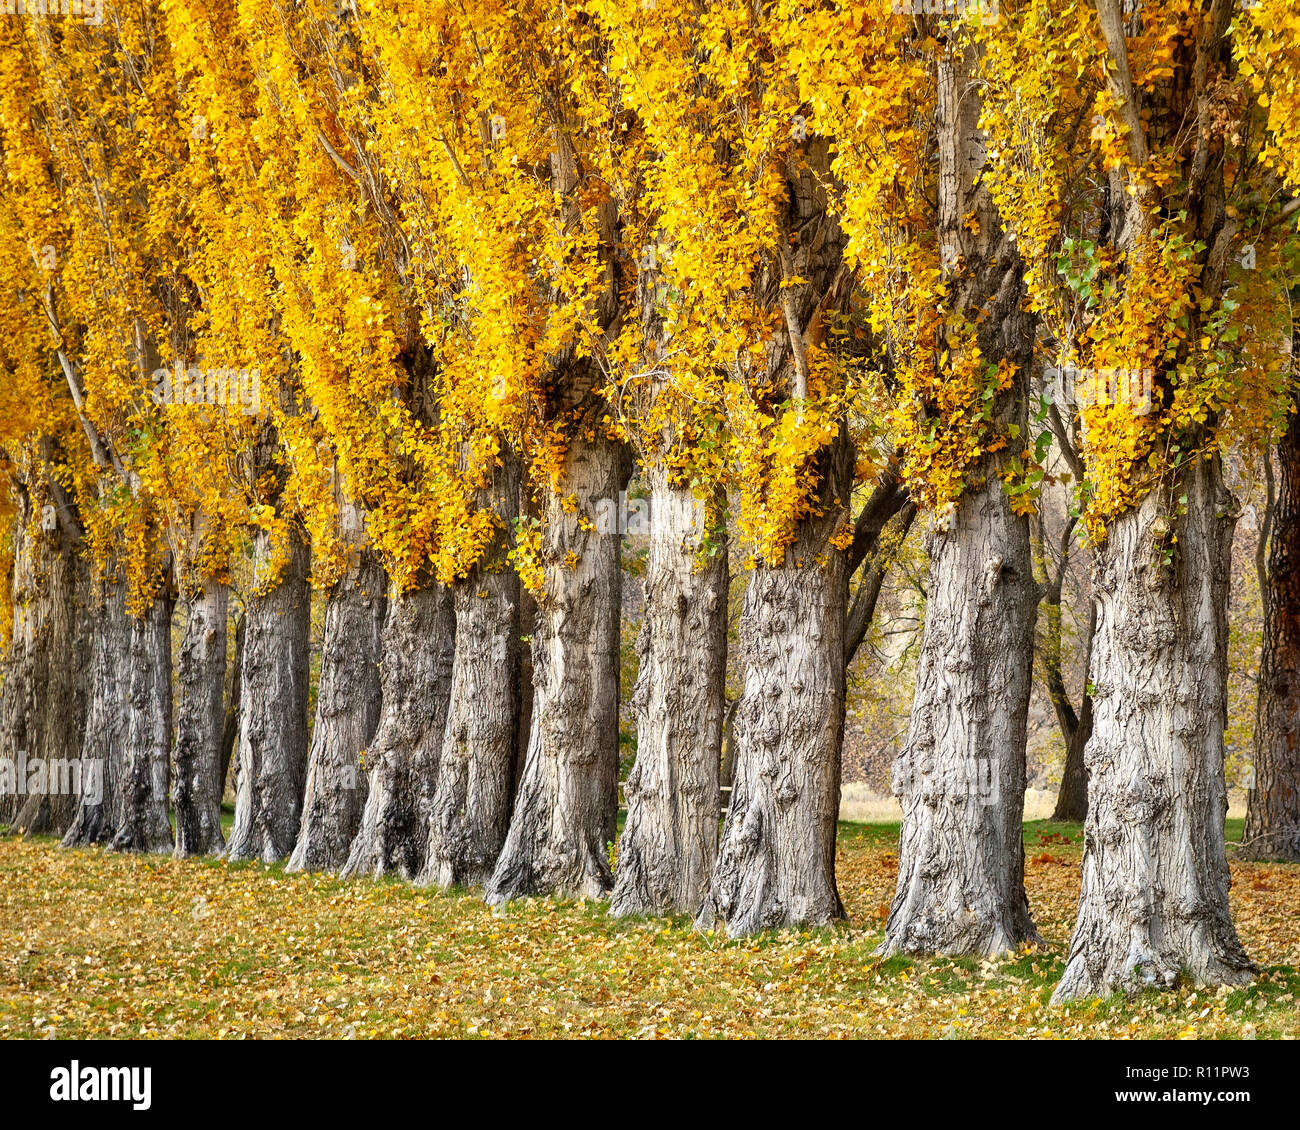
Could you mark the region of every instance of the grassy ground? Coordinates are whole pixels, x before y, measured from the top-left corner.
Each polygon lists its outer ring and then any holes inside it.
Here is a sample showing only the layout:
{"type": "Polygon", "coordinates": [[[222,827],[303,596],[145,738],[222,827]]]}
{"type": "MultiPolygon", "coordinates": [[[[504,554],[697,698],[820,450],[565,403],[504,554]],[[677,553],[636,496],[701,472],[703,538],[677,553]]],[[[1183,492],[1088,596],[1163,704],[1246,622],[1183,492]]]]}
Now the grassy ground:
{"type": "Polygon", "coordinates": [[[852,921],[837,929],[773,935],[737,942],[693,931],[688,920],[611,921],[603,905],[530,899],[496,915],[471,896],[418,890],[398,882],[350,882],[284,873],[280,866],[121,856],[99,850],[63,851],[51,840],[0,839],[0,1037],[504,1036],[1249,1037],[1300,1036],[1300,866],[1233,864],[1233,910],[1244,944],[1262,968],[1256,985],[1229,993],[1185,987],[1175,992],[1049,1009],[1045,1003],[1060,973],[1077,897],[1081,839],[1078,826],[1026,823],[1027,888],[1046,948],[1001,961],[876,959],[874,955],[896,876],[897,825],[842,824],[838,879],[852,921]]]}

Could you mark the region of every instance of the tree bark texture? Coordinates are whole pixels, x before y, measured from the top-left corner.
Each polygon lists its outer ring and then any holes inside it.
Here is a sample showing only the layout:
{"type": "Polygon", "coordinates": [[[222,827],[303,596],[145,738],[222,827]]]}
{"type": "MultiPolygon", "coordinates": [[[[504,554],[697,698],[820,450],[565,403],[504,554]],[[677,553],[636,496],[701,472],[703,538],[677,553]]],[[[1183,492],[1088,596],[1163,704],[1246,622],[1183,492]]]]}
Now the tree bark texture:
{"type": "Polygon", "coordinates": [[[120,782],[118,822],[110,844],[112,850],[151,853],[172,852],[173,844],[168,814],[169,774],[173,719],[171,625],[174,601],[166,578],[163,591],[151,599],[140,615],[129,615],[129,645],[124,734],[125,753],[120,782]]]}
{"type": "Polygon", "coordinates": [[[176,737],[172,760],[176,858],[220,853],[225,847],[220,820],[221,789],[220,772],[226,674],[228,589],[225,584],[210,578],[193,586],[186,596],[187,620],[177,665],[177,710],[176,737]]]}
{"type": "Polygon", "coordinates": [[[726,678],[728,570],[725,536],[708,551],[711,518],[705,505],[689,490],[673,485],[662,461],[650,466],[650,543],[645,578],[645,612],[637,644],[640,665],[632,702],[637,724],[637,758],[624,787],[629,812],[619,846],[611,915],[697,914],[706,900],[711,883],[719,836],[719,778],[726,678]]]}
{"type": "Polygon", "coordinates": [[[556,894],[603,898],[613,882],[606,850],[615,839],[617,817],[620,611],[620,539],[618,533],[583,528],[580,518],[596,516],[601,500],[617,499],[629,476],[625,450],[606,436],[603,419],[596,418],[570,440],[560,486],[546,496],[543,520],[543,555],[546,569],[545,594],[539,601],[533,633],[534,688],[529,747],[505,845],[485,893],[490,905],[529,895],[556,894]],[[565,509],[564,497],[576,496],[577,508],[565,509]]]}
{"type": "Polygon", "coordinates": [[[379,721],[382,697],[380,674],[383,628],[387,612],[387,578],[378,558],[371,550],[356,550],[353,564],[329,591],[325,615],[315,723],[309,755],[304,803],[298,837],[287,871],[334,871],[343,867],[360,826],[368,792],[360,757],[374,737],[379,721]]]}
{"type": "MultiPolygon", "coordinates": [[[[897,885],[881,953],[997,954],[1037,940],[1024,890],[1022,825],[1026,767],[1026,742],[1039,588],[1034,578],[1028,517],[1015,514],[1001,480],[1004,455],[987,455],[965,471],[962,494],[933,521],[929,538],[930,567],[924,630],[908,736],[894,767],[894,782],[903,808],[897,885]]],[[[957,360],[974,346],[979,365],[1014,365],[1011,388],[993,394],[992,425],[1001,434],[1026,425],[1028,374],[1033,359],[1034,323],[1026,309],[1023,267],[981,177],[985,156],[973,44],[943,38],[936,56],[938,94],[935,127],[938,166],[937,229],[953,310],[974,324],[974,343],[963,333],[940,342],[957,360]]]]}
{"type": "Polygon", "coordinates": [[[844,916],[835,881],[835,858],[845,694],[845,634],[848,575],[846,552],[829,544],[844,515],[835,502],[851,495],[851,447],[843,432],[819,458],[821,516],[803,519],[781,567],[759,563],[753,570],[741,617],[740,652],[745,682],[733,725],[736,751],[733,786],[710,895],[697,921],[704,928],[720,919],[733,938],[769,928],[825,925],[844,916]]]}
{"type": "Polygon", "coordinates": [[[1277,446],[1277,491],[1272,520],[1267,575],[1267,594],[1256,714],[1253,787],[1249,790],[1247,816],[1239,856],[1246,859],[1300,861],[1300,414],[1292,414],[1284,437],[1277,446]]]}
{"type": "Polygon", "coordinates": [[[1028,522],[1014,514],[992,467],[983,484],[968,486],[949,521],[936,522],[929,536],[930,567],[924,628],[909,733],[892,772],[902,808],[898,883],[880,952],[994,955],[1037,939],[1024,890],[1023,799],[1026,782],[1025,748],[1038,589],[1033,577],[1028,522]]]}
{"type": "Polygon", "coordinates": [[[289,535],[288,559],[278,577],[266,576],[274,566],[269,534],[259,531],[254,540],[254,591],[247,604],[241,684],[241,710],[238,754],[235,820],[227,850],[229,859],[277,862],[291,855],[300,824],[308,747],[307,720],[310,665],[310,592],[308,584],[309,549],[296,530],[289,535]]]}
{"type": "Polygon", "coordinates": [[[1223,768],[1227,662],[1227,604],[1234,505],[1215,459],[1193,461],[1173,493],[1187,496],[1186,513],[1170,515],[1165,491],[1152,492],[1135,508],[1113,521],[1093,567],[1098,619],[1090,672],[1094,688],[1094,729],[1085,751],[1090,790],[1079,911],[1056,1001],[1173,985],[1181,973],[1198,983],[1243,984],[1253,972],[1230,919],[1224,829],[1227,802],[1223,768]]]}
{"type": "Polygon", "coordinates": [[[492,486],[480,492],[479,505],[496,511],[499,533],[496,541],[485,553],[483,561],[454,586],[456,641],[448,713],[433,795],[424,881],[442,888],[483,886],[491,878],[509,829],[518,741],[520,584],[517,573],[507,564],[511,524],[519,512],[520,462],[512,452],[503,451],[492,486]]]}
{"type": "Polygon", "coordinates": [[[132,649],[132,625],[126,611],[126,582],[100,578],[92,586],[91,630],[92,646],[87,678],[87,711],[81,756],[84,764],[97,763],[100,782],[97,797],[83,794],[73,821],[61,843],[65,848],[108,842],[119,827],[121,811],[121,787],[127,738],[125,701],[131,692],[129,663],[123,662],[132,649]]]}
{"type": "Polygon", "coordinates": [[[89,569],[73,533],[60,524],[49,530],[32,511],[36,504],[24,489],[20,494],[14,549],[13,634],[0,705],[0,754],[17,764],[24,753],[29,766],[39,761],[46,770],[46,784],[35,795],[22,792],[0,797],[0,822],[25,833],[62,833],[72,824],[80,804],[78,795],[68,787],[72,765],[82,756],[81,743],[87,705],[86,683],[89,658],[89,623],[85,607],[90,589],[89,569]]]}
{"type": "Polygon", "coordinates": [[[382,708],[376,733],[364,757],[369,789],[361,823],[342,871],[343,876],[369,875],[375,878],[394,874],[411,881],[419,875],[426,862],[430,808],[449,704],[455,647],[455,616],[450,592],[445,586],[433,583],[391,597],[383,635],[382,708]]]}

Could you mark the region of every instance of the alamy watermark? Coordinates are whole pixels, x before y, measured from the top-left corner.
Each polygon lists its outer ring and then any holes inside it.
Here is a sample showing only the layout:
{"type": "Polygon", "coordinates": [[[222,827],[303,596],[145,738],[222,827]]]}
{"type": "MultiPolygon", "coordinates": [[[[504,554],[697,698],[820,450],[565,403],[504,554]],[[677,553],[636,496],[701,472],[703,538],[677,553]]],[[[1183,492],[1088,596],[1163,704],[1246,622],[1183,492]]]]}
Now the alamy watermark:
{"type": "Polygon", "coordinates": [[[107,1067],[83,1066],[74,1058],[67,1067],[57,1067],[51,1070],[50,1100],[54,1102],[82,1101],[131,1103],[134,1110],[141,1111],[149,1110],[151,1106],[151,1067],[107,1067]]]}
{"type": "Polygon", "coordinates": [[[103,0],[0,0],[0,15],[11,15],[50,18],[64,17],[82,19],[87,25],[101,26],[104,21],[104,9],[103,0]]]}
{"type": "MultiPolygon", "coordinates": [[[[652,497],[629,498],[626,491],[620,491],[618,498],[602,498],[597,501],[595,509],[595,530],[597,534],[629,535],[634,536],[649,535],[651,531],[652,497]]],[[[690,501],[693,529],[704,531],[707,516],[704,500],[692,497],[690,501]]],[[[673,506],[678,503],[666,503],[673,506]]]]}
{"type": "Polygon", "coordinates": [[[994,760],[987,758],[964,758],[948,763],[938,764],[930,761],[919,767],[911,760],[900,757],[893,763],[891,785],[893,794],[901,800],[912,796],[931,797],[949,800],[970,800],[982,806],[996,805],[1000,799],[1000,785],[994,760]]]}
{"type": "Polygon", "coordinates": [[[951,19],[965,16],[986,25],[996,23],[1000,15],[999,0],[892,0],[891,11],[893,15],[928,15],[951,19]]]}
{"type": "Polygon", "coordinates": [[[1069,365],[1062,367],[1050,366],[1045,369],[1048,393],[1055,399],[1066,399],[1065,390],[1072,390],[1078,406],[1084,408],[1100,405],[1127,404],[1135,415],[1147,415],[1153,408],[1154,373],[1151,368],[1084,368],[1069,365]]]}
{"type": "Polygon", "coordinates": [[[48,761],[40,757],[30,758],[24,750],[18,753],[17,758],[0,758],[0,796],[61,795],[79,796],[88,803],[97,804],[103,800],[103,762],[99,759],[52,759],[48,761]]]}
{"type": "Polygon", "coordinates": [[[159,406],[205,405],[240,410],[247,415],[257,415],[261,410],[261,369],[244,369],[187,367],[179,360],[170,368],[159,368],[151,375],[155,385],[151,397],[159,406]]]}

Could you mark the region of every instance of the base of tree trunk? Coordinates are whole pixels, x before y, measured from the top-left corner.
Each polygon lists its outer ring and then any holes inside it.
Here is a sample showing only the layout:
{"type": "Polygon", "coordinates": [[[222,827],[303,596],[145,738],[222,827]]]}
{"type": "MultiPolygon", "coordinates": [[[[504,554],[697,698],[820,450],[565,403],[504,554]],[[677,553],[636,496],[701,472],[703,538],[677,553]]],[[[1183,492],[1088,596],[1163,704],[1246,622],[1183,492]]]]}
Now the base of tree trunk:
{"type": "MultiPolygon", "coordinates": [[[[12,643],[0,693],[0,755],[17,765],[25,753],[28,765],[41,764],[48,768],[79,763],[87,703],[86,684],[90,645],[86,604],[90,593],[89,565],[62,527],[31,536],[33,497],[25,491],[21,494],[13,548],[12,643]]],[[[60,779],[57,790],[47,784],[40,795],[0,795],[0,822],[26,834],[63,833],[75,821],[80,797],[60,779]]]]}
{"type": "Polygon", "coordinates": [[[696,914],[707,900],[717,851],[719,820],[719,775],[726,675],[728,569],[725,543],[715,547],[711,558],[703,548],[710,532],[706,507],[688,491],[670,487],[667,469],[660,465],[651,468],[650,546],[645,579],[645,614],[637,646],[641,665],[632,702],[638,725],[636,761],[624,787],[629,813],[619,847],[610,916],[696,914]]]}
{"type": "Polygon", "coordinates": [[[131,617],[128,696],[125,706],[126,752],[119,787],[120,813],[110,845],[113,850],[147,853],[169,853],[174,849],[168,815],[169,763],[172,740],[171,626],[174,601],[168,593],[154,598],[140,617],[131,617]]]}
{"type": "Polygon", "coordinates": [[[222,853],[225,845],[221,826],[219,770],[224,719],[224,693],[227,641],[228,587],[211,579],[187,598],[188,617],[178,663],[178,701],[176,743],[173,752],[173,804],[175,816],[175,858],[222,853]]]}
{"type": "Polygon", "coordinates": [[[1272,520],[1254,742],[1254,780],[1250,789],[1243,838],[1236,857],[1249,860],[1300,862],[1300,413],[1292,413],[1287,431],[1276,449],[1278,472],[1276,500],[1272,520]]]}
{"type": "Polygon", "coordinates": [[[491,906],[524,896],[556,894],[588,898],[605,898],[613,884],[608,852],[616,836],[617,812],[621,578],[619,529],[583,528],[619,497],[628,477],[627,455],[620,444],[604,436],[604,423],[597,420],[589,438],[576,434],[567,451],[562,486],[546,498],[543,553],[546,564],[546,592],[539,602],[533,636],[534,693],[529,747],[506,842],[484,896],[491,906]],[[564,508],[565,495],[577,496],[577,507],[571,512],[564,508]]]}
{"type": "Polygon", "coordinates": [[[720,921],[733,938],[771,928],[824,926],[845,916],[834,878],[845,686],[845,635],[848,574],[846,554],[829,542],[843,516],[842,503],[851,497],[851,458],[846,437],[842,435],[822,456],[821,517],[804,519],[781,567],[759,564],[752,573],[740,624],[744,688],[734,722],[736,753],[733,790],[722,834],[710,895],[696,922],[705,929],[720,921]]]}
{"type": "Polygon", "coordinates": [[[520,462],[508,449],[502,455],[491,485],[479,492],[478,505],[494,509],[499,525],[498,537],[480,565],[455,587],[456,645],[448,716],[432,800],[427,858],[421,881],[440,888],[483,886],[490,879],[507,836],[512,808],[516,750],[518,745],[520,583],[517,574],[506,562],[509,526],[519,512],[520,462]]]}
{"type": "Polygon", "coordinates": [[[1229,911],[1230,878],[1225,849],[1224,727],[1226,714],[1227,616],[1233,501],[1222,482],[1218,460],[1195,460],[1172,495],[1187,497],[1186,514],[1171,517],[1165,512],[1163,491],[1150,494],[1138,507],[1113,521],[1093,565],[1098,617],[1090,675],[1094,688],[1094,730],[1084,753],[1089,775],[1089,801],[1078,916],[1063,975],[1053,997],[1054,1002],[1174,985],[1181,976],[1195,983],[1240,985],[1250,981],[1254,970],[1238,939],[1229,911]]]}
{"type": "Polygon", "coordinates": [[[226,854],[233,861],[259,860],[269,863],[286,859],[291,853],[299,830],[306,773],[308,684],[310,669],[310,591],[308,586],[309,550],[299,535],[291,532],[287,563],[275,583],[266,589],[264,574],[272,559],[268,535],[259,531],[254,548],[256,591],[247,604],[241,692],[241,717],[238,752],[235,820],[226,854]]]}
{"type": "Polygon", "coordinates": [[[373,738],[379,721],[381,705],[380,667],[383,629],[387,607],[387,580],[378,559],[371,551],[361,551],[356,563],[329,593],[325,619],[315,725],[309,755],[303,812],[297,841],[286,871],[334,871],[344,866],[361,823],[367,796],[367,784],[360,757],[373,738]]]}
{"type": "Polygon", "coordinates": [[[1032,678],[1033,640],[1040,591],[1033,577],[1028,519],[1014,515],[997,476],[990,472],[982,483],[968,487],[947,521],[935,524],[929,536],[930,564],[925,619],[908,739],[894,766],[894,785],[903,808],[897,888],[880,953],[994,956],[1038,941],[1024,888],[1023,811],[1027,717],[1032,678]]]}
{"type": "Polygon", "coordinates": [[[126,586],[123,582],[98,580],[92,587],[94,598],[89,613],[91,625],[91,652],[87,675],[87,716],[81,756],[84,764],[98,765],[99,788],[96,796],[82,794],[73,822],[63,837],[62,847],[77,847],[103,843],[111,838],[119,826],[121,810],[120,783],[124,771],[123,756],[126,740],[126,720],[123,703],[130,692],[123,656],[130,655],[132,637],[131,624],[126,612],[126,586]]]}
{"type": "Polygon", "coordinates": [[[341,872],[342,877],[397,875],[409,881],[419,875],[426,861],[429,809],[448,708],[455,643],[455,620],[450,592],[445,586],[434,584],[391,597],[383,635],[382,708],[376,733],[365,755],[368,792],[361,823],[341,872]]]}

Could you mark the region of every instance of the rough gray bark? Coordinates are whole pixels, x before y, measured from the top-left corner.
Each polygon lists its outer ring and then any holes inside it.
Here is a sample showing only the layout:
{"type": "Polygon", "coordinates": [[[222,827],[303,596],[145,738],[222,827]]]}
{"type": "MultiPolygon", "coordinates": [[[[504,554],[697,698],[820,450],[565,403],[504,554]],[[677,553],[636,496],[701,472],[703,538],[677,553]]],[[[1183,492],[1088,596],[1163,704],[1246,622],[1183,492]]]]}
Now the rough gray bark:
{"type": "Polygon", "coordinates": [[[228,587],[210,578],[194,586],[186,596],[187,620],[177,665],[178,694],[175,744],[172,755],[176,858],[219,853],[225,848],[220,819],[221,783],[219,779],[223,730],[227,639],[228,587]]]}
{"type": "MultiPolygon", "coordinates": [[[[81,756],[81,741],[86,711],[86,685],[89,645],[86,607],[90,587],[88,564],[79,552],[80,538],[75,518],[59,520],[52,529],[45,529],[33,497],[22,488],[15,531],[12,599],[14,612],[12,644],[5,668],[0,710],[0,755],[17,763],[25,753],[28,767],[39,761],[49,774],[40,793],[0,796],[0,824],[12,825],[15,831],[63,833],[72,823],[80,803],[77,794],[67,786],[73,781],[71,767],[81,756]],[[33,525],[39,532],[29,537],[33,525]]],[[[14,783],[24,791],[28,781],[14,783]]]]}
{"type": "Polygon", "coordinates": [[[500,532],[479,566],[455,586],[456,643],[448,713],[432,801],[427,857],[422,880],[443,888],[482,886],[491,877],[509,829],[518,741],[519,623],[520,586],[518,576],[505,560],[510,544],[509,529],[519,512],[520,464],[512,452],[504,451],[491,488],[480,491],[479,506],[494,508],[500,532]]]}
{"type": "Polygon", "coordinates": [[[510,807],[511,811],[521,783],[531,736],[534,676],[531,641],[536,622],[537,608],[535,597],[521,586],[517,653],[519,664],[518,687],[517,732],[512,774],[510,807]]]}
{"type": "Polygon", "coordinates": [[[426,861],[430,805],[449,702],[455,645],[455,618],[450,592],[444,585],[430,584],[391,597],[383,634],[382,705],[377,731],[364,757],[369,789],[361,824],[341,873],[343,877],[398,875],[410,881],[419,875],[426,861]]]}
{"type": "MultiPolygon", "coordinates": [[[[929,533],[930,572],[922,644],[907,740],[894,766],[894,783],[903,809],[897,886],[880,952],[992,955],[1037,940],[1023,885],[1023,800],[1026,777],[1026,739],[1039,589],[1034,577],[1028,517],[1015,515],[1001,482],[1004,455],[985,456],[966,472],[964,488],[954,505],[934,522],[929,533]]],[[[944,30],[936,56],[937,102],[934,128],[938,166],[937,231],[954,314],[972,322],[979,362],[988,366],[1008,361],[1015,365],[1012,387],[993,398],[991,426],[1003,435],[1015,424],[1024,430],[1035,325],[1026,310],[1023,267],[980,176],[985,160],[974,46],[944,30]],[[973,212],[979,225],[965,222],[973,212]]],[[[937,342],[956,360],[973,345],[960,330],[954,338],[937,342]]]]}
{"type": "Polygon", "coordinates": [[[288,872],[337,870],[347,862],[349,851],[359,829],[367,798],[366,778],[361,766],[361,755],[375,735],[381,708],[380,666],[384,623],[387,611],[387,578],[375,552],[359,548],[347,571],[330,590],[325,616],[315,724],[309,753],[305,796],[297,842],[287,868],[288,872]]]}
{"type": "Polygon", "coordinates": [[[237,615],[235,626],[234,653],[227,682],[225,715],[222,732],[218,792],[219,801],[223,804],[231,766],[238,742],[241,711],[242,677],[245,637],[246,615],[242,611],[237,615]]]}
{"type": "Polygon", "coordinates": [[[1094,686],[1094,730],[1084,753],[1089,777],[1089,802],[1078,919],[1054,1002],[1172,985],[1182,973],[1198,983],[1241,984],[1250,981],[1253,969],[1230,920],[1224,829],[1227,801],[1223,767],[1226,714],[1227,618],[1233,507],[1216,459],[1192,461],[1173,494],[1187,496],[1186,514],[1170,516],[1164,491],[1156,491],[1111,523],[1094,565],[1097,624],[1090,675],[1094,686]]]}
{"type": "Polygon", "coordinates": [[[92,637],[91,655],[87,678],[87,714],[82,746],[83,765],[96,762],[101,779],[98,798],[83,794],[72,824],[61,842],[65,848],[106,842],[115,832],[120,822],[123,757],[127,739],[124,701],[130,693],[129,668],[122,658],[130,654],[132,639],[131,621],[126,612],[126,590],[124,581],[98,579],[91,588],[94,595],[91,609],[92,637]]]}
{"type": "Polygon", "coordinates": [[[1278,473],[1264,590],[1266,598],[1254,741],[1254,782],[1248,796],[1248,809],[1239,857],[1246,859],[1300,861],[1300,414],[1292,414],[1286,433],[1277,446],[1278,473]]]}
{"type": "Polygon", "coordinates": [[[1033,636],[1039,592],[1033,577],[1028,524],[1013,514],[998,478],[991,472],[982,484],[968,486],[948,523],[939,521],[929,534],[930,565],[925,621],[908,737],[894,767],[894,786],[903,809],[897,887],[880,952],[994,955],[1037,939],[1023,885],[1024,857],[1022,829],[1027,715],[1032,676],[1033,636]]]}
{"type": "MultiPolygon", "coordinates": [[[[852,496],[852,451],[846,427],[816,457],[815,512],[799,521],[782,565],[759,564],[753,571],[740,621],[744,688],[734,721],[734,778],[711,891],[697,919],[703,927],[720,918],[732,937],[772,927],[826,924],[844,915],[835,884],[835,843],[844,716],[846,625],[849,570],[847,553],[829,541],[846,523],[846,508],[852,496]]],[[[787,170],[788,204],[773,264],[759,280],[760,299],[783,318],[785,332],[772,338],[760,384],[789,391],[798,413],[809,392],[806,344],[825,332],[826,321],[844,308],[852,279],[843,259],[844,236],[823,188],[831,173],[827,139],[808,138],[801,157],[791,157],[787,170]]]]}
{"type": "Polygon", "coordinates": [[[733,938],[769,928],[827,924],[844,916],[835,881],[835,847],[844,720],[846,611],[848,576],[846,553],[829,544],[844,516],[833,500],[850,498],[852,469],[851,446],[843,432],[819,458],[821,516],[804,519],[781,567],[758,564],[752,574],[742,614],[740,649],[745,684],[733,724],[736,755],[733,786],[710,895],[698,919],[703,928],[720,918],[733,938]]]}
{"type": "Polygon", "coordinates": [[[165,579],[163,592],[151,599],[141,615],[129,617],[129,650],[127,654],[126,699],[123,705],[125,748],[118,795],[120,804],[117,824],[109,846],[114,850],[153,853],[171,852],[173,847],[168,813],[169,759],[172,745],[171,626],[174,601],[165,579]]]}
{"type": "MultiPolygon", "coordinates": [[[[1049,690],[1067,748],[1061,783],[1056,804],[1051,819],[1055,821],[1084,822],[1087,814],[1087,775],[1082,754],[1091,735],[1093,723],[1093,703],[1085,682],[1081,706],[1077,714],[1070,702],[1062,679],[1059,658],[1059,634],[1056,643],[1057,660],[1048,667],[1049,690]]],[[[1091,642],[1095,635],[1096,619],[1095,607],[1091,607],[1087,629],[1088,642],[1084,668],[1086,673],[1090,661],[1091,642]]],[[[1054,630],[1059,631],[1059,593],[1054,630]]]]}
{"type": "Polygon", "coordinates": [[[617,833],[620,571],[620,538],[581,528],[580,516],[594,517],[600,501],[617,497],[627,482],[628,468],[624,448],[606,436],[602,420],[578,426],[567,451],[560,488],[546,496],[543,541],[547,591],[539,603],[533,635],[534,688],[530,743],[506,842],[486,890],[487,903],[495,905],[525,895],[560,894],[600,898],[609,892],[612,880],[606,849],[617,833]],[[567,494],[577,497],[576,513],[567,512],[562,501],[567,494]],[[571,569],[565,559],[570,552],[578,559],[571,569]]]}
{"type": "MultiPolygon", "coordinates": [[[[1217,453],[1204,460],[1193,454],[1187,464],[1160,466],[1160,481],[1138,504],[1112,519],[1094,565],[1097,619],[1090,673],[1094,689],[1094,730],[1085,750],[1089,795],[1079,912],[1056,1001],[1172,985],[1182,973],[1195,982],[1242,984],[1253,972],[1230,919],[1224,837],[1226,790],[1223,772],[1227,658],[1227,604],[1234,502],[1224,485],[1217,453]]],[[[1205,295],[1225,294],[1228,260],[1245,218],[1227,214],[1226,130],[1199,129],[1177,151],[1179,175],[1160,187],[1117,164],[1111,172],[1109,238],[1132,267],[1150,252],[1145,238],[1160,215],[1185,215],[1197,287],[1205,295]]],[[[1137,169],[1235,73],[1229,38],[1233,5],[1216,2],[1179,53],[1170,74],[1153,89],[1133,84],[1126,37],[1136,33],[1141,14],[1114,0],[1095,0],[1107,54],[1106,84],[1124,123],[1132,169],[1137,169]]],[[[1146,345],[1166,349],[1169,360],[1155,374],[1155,395],[1165,400],[1171,375],[1214,315],[1192,306],[1184,332],[1146,345]]],[[[1206,428],[1167,428],[1154,437],[1153,450],[1218,453],[1211,422],[1206,428]]]]}
{"type": "Polygon", "coordinates": [[[266,574],[273,562],[269,535],[261,530],[254,537],[254,594],[248,599],[241,683],[241,717],[239,737],[235,820],[227,850],[228,859],[273,862],[286,859],[292,851],[299,828],[306,773],[308,684],[310,667],[310,593],[308,585],[309,550],[296,530],[290,536],[287,562],[273,584],[266,574]]]}
{"type": "Polygon", "coordinates": [[[637,759],[624,787],[629,812],[618,849],[617,869],[610,911],[612,916],[698,913],[708,895],[718,845],[720,764],[726,676],[728,569],[725,535],[709,556],[705,546],[711,532],[707,507],[688,490],[670,484],[668,468],[658,461],[650,466],[650,540],[645,579],[645,613],[637,645],[640,663],[632,704],[637,720],[637,759]]]}

